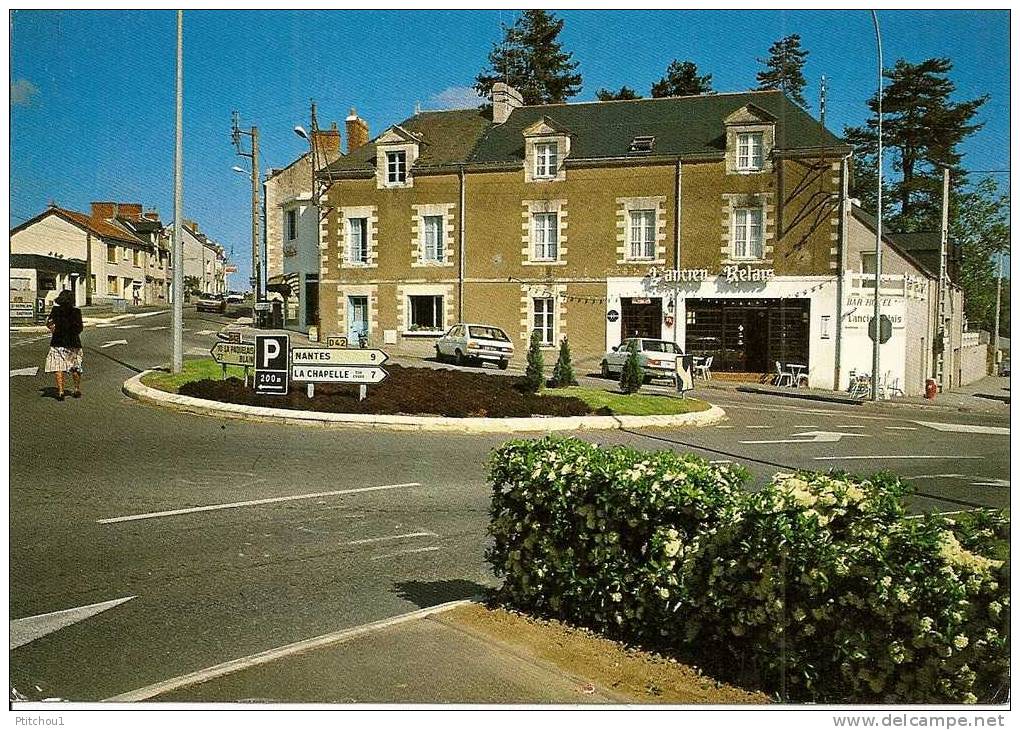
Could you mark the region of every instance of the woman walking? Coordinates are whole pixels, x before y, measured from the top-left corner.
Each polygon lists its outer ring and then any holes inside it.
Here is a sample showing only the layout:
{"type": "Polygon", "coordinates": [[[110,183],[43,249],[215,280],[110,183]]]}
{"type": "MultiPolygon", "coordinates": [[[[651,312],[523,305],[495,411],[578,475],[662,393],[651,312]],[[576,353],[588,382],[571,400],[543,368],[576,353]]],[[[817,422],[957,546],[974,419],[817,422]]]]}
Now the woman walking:
{"type": "Polygon", "coordinates": [[[74,298],[70,290],[64,290],[57,297],[47,320],[47,327],[52,333],[49,352],[45,364],[45,372],[54,372],[57,386],[57,400],[64,401],[64,382],[65,372],[71,372],[75,388],[72,394],[75,398],[81,397],[82,347],[80,337],[83,327],[81,310],[74,306],[74,298]]]}

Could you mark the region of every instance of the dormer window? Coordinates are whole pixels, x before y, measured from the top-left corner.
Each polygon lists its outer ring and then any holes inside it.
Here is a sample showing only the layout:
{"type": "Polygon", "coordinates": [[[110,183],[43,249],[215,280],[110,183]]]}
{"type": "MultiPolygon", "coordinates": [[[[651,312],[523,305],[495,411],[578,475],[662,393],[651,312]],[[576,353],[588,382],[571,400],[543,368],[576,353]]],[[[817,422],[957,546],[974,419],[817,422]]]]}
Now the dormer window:
{"type": "Polygon", "coordinates": [[[537,179],[548,179],[556,176],[558,164],[558,144],[554,143],[537,143],[535,146],[535,168],[534,177],[537,179]]]}
{"type": "Polygon", "coordinates": [[[386,176],[387,184],[393,185],[405,183],[407,177],[406,152],[402,150],[386,152],[386,176]]]}
{"type": "Polygon", "coordinates": [[[763,132],[749,132],[737,134],[737,169],[743,171],[761,171],[763,163],[763,132]]]}

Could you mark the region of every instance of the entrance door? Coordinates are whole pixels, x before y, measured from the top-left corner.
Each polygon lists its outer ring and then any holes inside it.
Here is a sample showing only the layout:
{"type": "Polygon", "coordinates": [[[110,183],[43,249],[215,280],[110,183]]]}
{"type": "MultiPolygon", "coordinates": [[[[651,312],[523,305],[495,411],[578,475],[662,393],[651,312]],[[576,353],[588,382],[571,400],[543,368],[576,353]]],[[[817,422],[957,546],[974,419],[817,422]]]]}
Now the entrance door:
{"type": "Polygon", "coordinates": [[[304,289],[304,308],[305,318],[304,323],[306,327],[312,325],[318,324],[319,320],[319,288],[317,275],[308,275],[305,280],[304,289]]]}
{"type": "Polygon", "coordinates": [[[348,296],[347,316],[348,326],[348,341],[351,343],[358,343],[359,334],[368,334],[368,297],[364,296],[348,296]]]}
{"type": "Polygon", "coordinates": [[[662,298],[643,299],[633,298],[621,298],[621,340],[634,337],[656,339],[661,339],[662,319],[662,298]]]}

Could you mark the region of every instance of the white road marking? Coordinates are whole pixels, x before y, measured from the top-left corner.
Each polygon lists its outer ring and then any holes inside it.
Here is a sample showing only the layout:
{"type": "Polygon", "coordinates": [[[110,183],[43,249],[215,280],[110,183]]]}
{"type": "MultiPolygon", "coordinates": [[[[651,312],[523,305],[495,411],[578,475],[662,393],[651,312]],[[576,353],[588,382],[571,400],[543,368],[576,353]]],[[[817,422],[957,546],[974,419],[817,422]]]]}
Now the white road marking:
{"type": "Polygon", "coordinates": [[[34,366],[36,367],[31,367],[18,369],[14,369],[10,370],[10,377],[19,376],[35,376],[38,372],[38,366],[34,366]]]}
{"type": "Polygon", "coordinates": [[[776,427],[773,425],[749,425],[744,428],[751,429],[772,429],[776,427]]]}
{"type": "Polygon", "coordinates": [[[14,620],[10,620],[10,649],[12,650],[51,633],[84,620],[133,599],[135,595],[79,607],[14,620]]]}
{"type": "Polygon", "coordinates": [[[972,481],[969,486],[998,487],[1010,488],[1010,481],[1008,480],[993,478],[979,478],[981,481],[972,481]]]}
{"type": "Polygon", "coordinates": [[[794,425],[793,428],[805,428],[816,429],[820,428],[819,426],[812,424],[807,425],[803,424],[799,424],[801,425],[794,425]]]}
{"type": "Polygon", "coordinates": [[[912,480],[942,478],[946,479],[951,478],[966,480],[978,479],[978,481],[971,481],[969,486],[996,487],[1010,488],[1010,480],[996,478],[976,477],[974,475],[954,474],[926,474],[924,475],[918,475],[902,477],[903,480],[912,480]]]}
{"type": "Polygon", "coordinates": [[[105,349],[113,346],[120,345],[126,345],[128,340],[120,340],[108,341],[101,345],[101,349],[105,349]]]}
{"type": "Polygon", "coordinates": [[[856,455],[852,456],[832,456],[814,457],[814,460],[895,460],[920,459],[982,459],[986,457],[978,456],[948,455],[856,455]]]}
{"type": "Polygon", "coordinates": [[[374,561],[401,556],[401,555],[422,553],[440,551],[439,547],[434,546],[422,548],[412,549],[376,556],[370,559],[374,561]]]}
{"type": "Polygon", "coordinates": [[[844,437],[848,436],[865,437],[869,435],[821,431],[810,431],[794,434],[792,439],[739,441],[742,444],[780,444],[827,443],[839,442],[844,437]]]}
{"type": "Polygon", "coordinates": [[[218,504],[148,513],[138,514],[97,520],[97,524],[108,524],[203,512],[245,507],[330,496],[335,496],[401,488],[422,486],[420,483],[402,483],[369,487],[313,493],[218,504]]]}
{"type": "Polygon", "coordinates": [[[185,355],[198,356],[209,356],[209,350],[199,347],[192,347],[194,348],[189,348],[185,351],[185,355]]]}
{"type": "Polygon", "coordinates": [[[862,429],[866,427],[864,425],[842,424],[833,426],[836,428],[841,428],[862,429]]]}
{"type": "Polygon", "coordinates": [[[165,330],[169,329],[169,326],[153,326],[155,327],[146,328],[146,331],[158,331],[165,330]]]}
{"type": "Polygon", "coordinates": [[[203,336],[214,334],[218,330],[211,330],[205,329],[207,330],[202,330],[195,332],[196,335],[203,336]]]}
{"type": "Polygon", "coordinates": [[[472,603],[476,599],[463,599],[421,609],[386,619],[322,635],[223,663],[108,698],[103,702],[136,702],[149,699],[166,693],[221,677],[256,666],[269,663],[288,656],[327,646],[346,642],[382,629],[416,620],[472,603]]]}
{"type": "Polygon", "coordinates": [[[962,474],[924,474],[922,475],[917,475],[901,477],[902,480],[915,480],[922,479],[945,478],[955,478],[964,479],[969,478],[962,474]]]}
{"type": "Polygon", "coordinates": [[[917,427],[893,426],[885,426],[884,428],[888,430],[895,430],[914,431],[918,430],[917,427]]]}
{"type": "Polygon", "coordinates": [[[388,541],[417,537],[437,537],[438,535],[432,532],[416,532],[403,534],[371,538],[367,538],[350,541],[346,545],[360,545],[388,541]]]}
{"type": "Polygon", "coordinates": [[[731,429],[735,428],[734,426],[730,425],[723,425],[721,426],[716,426],[717,429],[731,429]]]}
{"type": "Polygon", "coordinates": [[[720,459],[722,460],[710,460],[709,463],[712,464],[726,464],[733,463],[732,460],[724,459],[720,459]]]}
{"type": "Polygon", "coordinates": [[[1009,428],[985,426],[954,423],[934,422],[918,421],[912,422],[943,432],[972,433],[1009,436],[1010,432],[1009,428]]]}
{"type": "Polygon", "coordinates": [[[159,310],[151,312],[141,313],[134,315],[134,319],[145,318],[167,313],[171,310],[159,310]]]}
{"type": "Polygon", "coordinates": [[[138,325],[134,324],[132,325],[118,325],[114,328],[121,330],[130,329],[136,329],[141,328],[141,325],[138,325]]]}

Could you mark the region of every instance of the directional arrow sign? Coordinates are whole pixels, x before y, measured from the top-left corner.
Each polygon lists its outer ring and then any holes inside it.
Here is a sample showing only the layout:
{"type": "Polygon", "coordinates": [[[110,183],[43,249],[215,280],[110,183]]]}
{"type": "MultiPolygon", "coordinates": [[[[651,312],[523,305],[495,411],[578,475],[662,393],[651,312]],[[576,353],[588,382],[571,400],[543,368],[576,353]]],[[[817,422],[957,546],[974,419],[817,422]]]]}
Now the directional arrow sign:
{"type": "Polygon", "coordinates": [[[376,349],[307,348],[292,348],[291,355],[292,364],[313,365],[359,365],[378,366],[387,361],[388,355],[383,351],[376,349]]]}
{"type": "Polygon", "coordinates": [[[213,358],[216,362],[222,365],[237,365],[247,367],[254,367],[255,355],[255,345],[251,343],[232,343],[220,341],[215,344],[210,351],[213,358]]]}
{"type": "Polygon", "coordinates": [[[293,380],[308,382],[322,382],[372,384],[378,383],[387,377],[388,373],[384,369],[377,367],[334,365],[306,365],[292,364],[291,376],[293,380]]]}
{"type": "Polygon", "coordinates": [[[17,369],[10,370],[10,376],[35,376],[38,371],[38,366],[32,367],[17,369]]]}
{"type": "Polygon", "coordinates": [[[131,600],[133,596],[103,602],[10,621],[10,649],[12,650],[46,635],[79,622],[131,600]]]}
{"type": "Polygon", "coordinates": [[[117,345],[126,345],[128,340],[120,340],[108,341],[101,345],[101,349],[108,348],[117,345]]]}
{"type": "Polygon", "coordinates": [[[811,431],[794,434],[794,438],[779,440],[763,440],[741,441],[738,443],[745,444],[782,444],[791,443],[795,444],[812,443],[830,443],[839,442],[843,437],[850,436],[855,436],[859,437],[866,436],[866,434],[818,431],[811,431]]]}

